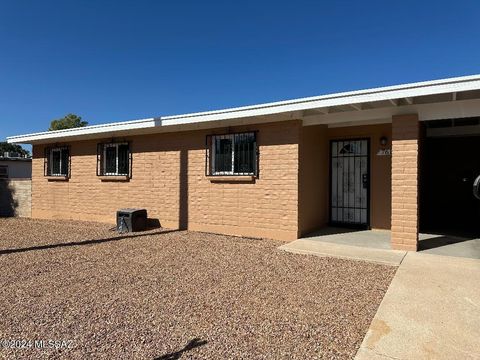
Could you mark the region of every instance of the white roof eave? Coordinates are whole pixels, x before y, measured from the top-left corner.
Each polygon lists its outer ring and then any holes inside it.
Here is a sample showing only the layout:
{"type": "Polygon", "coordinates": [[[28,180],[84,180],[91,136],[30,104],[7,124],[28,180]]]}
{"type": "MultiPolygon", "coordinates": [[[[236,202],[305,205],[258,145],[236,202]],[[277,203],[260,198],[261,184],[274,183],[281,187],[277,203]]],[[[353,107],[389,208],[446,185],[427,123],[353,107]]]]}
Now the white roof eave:
{"type": "Polygon", "coordinates": [[[8,137],[7,142],[12,143],[18,143],[29,144],[38,142],[55,141],[62,139],[70,139],[78,137],[101,137],[106,134],[139,130],[159,127],[176,126],[199,123],[245,118],[250,118],[320,108],[379,101],[439,94],[446,93],[453,93],[480,89],[480,75],[469,76],[415,83],[332,94],[263,104],[212,111],[160,117],[98,125],[89,126],[81,128],[45,132],[8,137]]]}
{"type": "Polygon", "coordinates": [[[61,139],[83,136],[100,135],[108,133],[134,130],[141,129],[153,128],[159,125],[159,120],[154,118],[147,118],[149,119],[144,119],[106,124],[88,126],[84,127],[53,131],[42,132],[16,136],[7,137],[7,142],[12,143],[20,143],[24,144],[33,143],[45,140],[51,140],[53,141],[61,139]]]}

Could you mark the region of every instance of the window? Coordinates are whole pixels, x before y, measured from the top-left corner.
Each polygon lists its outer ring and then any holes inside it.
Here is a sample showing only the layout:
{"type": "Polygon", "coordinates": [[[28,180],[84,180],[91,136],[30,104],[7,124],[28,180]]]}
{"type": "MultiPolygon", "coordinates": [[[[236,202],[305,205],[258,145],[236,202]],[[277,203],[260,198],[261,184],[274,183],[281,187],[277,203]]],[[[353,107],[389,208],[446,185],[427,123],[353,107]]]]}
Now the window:
{"type": "Polygon", "coordinates": [[[131,156],[129,143],[106,143],[98,145],[97,154],[97,176],[126,176],[131,177],[131,156]]]}
{"type": "Polygon", "coordinates": [[[8,166],[6,165],[0,165],[0,179],[3,179],[8,178],[8,166]]]}
{"type": "Polygon", "coordinates": [[[249,132],[247,133],[240,133],[221,135],[215,135],[207,136],[207,144],[206,175],[257,175],[258,154],[256,140],[256,132],[249,132]]]}
{"type": "Polygon", "coordinates": [[[53,148],[45,148],[44,169],[44,176],[57,176],[66,177],[70,175],[69,171],[70,167],[70,154],[69,147],[57,147],[53,148]]]}

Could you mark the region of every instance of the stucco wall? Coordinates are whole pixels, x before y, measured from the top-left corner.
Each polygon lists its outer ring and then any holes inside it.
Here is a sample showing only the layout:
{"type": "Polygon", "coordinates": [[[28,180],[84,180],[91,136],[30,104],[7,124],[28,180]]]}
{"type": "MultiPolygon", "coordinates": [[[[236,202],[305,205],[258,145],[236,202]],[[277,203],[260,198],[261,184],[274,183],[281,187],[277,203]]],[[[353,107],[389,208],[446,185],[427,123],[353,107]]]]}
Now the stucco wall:
{"type": "Polygon", "coordinates": [[[329,164],[328,129],[325,125],[318,126],[310,126],[302,128],[300,148],[299,198],[299,221],[300,233],[304,235],[319,228],[326,226],[329,220],[329,175],[328,171],[329,164]]]}
{"type": "Polygon", "coordinates": [[[90,220],[114,223],[116,209],[128,207],[143,207],[147,209],[150,217],[159,219],[162,226],[246,236],[265,237],[288,240],[296,239],[298,234],[298,171],[299,141],[301,128],[299,120],[286,122],[236,128],[149,135],[121,138],[132,142],[131,149],[133,153],[133,178],[128,182],[102,182],[96,175],[96,146],[101,140],[68,143],[71,147],[71,178],[67,181],[50,181],[43,176],[43,162],[44,146],[33,146],[33,192],[32,199],[33,217],[90,220]],[[259,178],[252,182],[212,182],[205,175],[205,138],[207,134],[228,132],[258,130],[257,139],[259,146],[259,178]]]}

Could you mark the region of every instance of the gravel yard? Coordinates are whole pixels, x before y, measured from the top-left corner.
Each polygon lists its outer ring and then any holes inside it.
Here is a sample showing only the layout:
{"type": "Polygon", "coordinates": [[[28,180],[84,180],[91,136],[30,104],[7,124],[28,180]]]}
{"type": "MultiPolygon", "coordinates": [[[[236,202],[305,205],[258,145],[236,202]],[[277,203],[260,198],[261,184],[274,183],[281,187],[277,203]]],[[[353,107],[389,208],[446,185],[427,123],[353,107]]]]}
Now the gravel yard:
{"type": "Polygon", "coordinates": [[[0,220],[0,306],[1,310],[0,340],[38,340],[25,349],[0,348],[0,358],[65,358],[212,359],[351,359],[355,354],[397,268],[363,262],[290,254],[276,249],[282,242],[159,229],[131,235],[118,235],[105,224],[68,221],[48,221],[9,218],[0,220]],[[50,348],[49,340],[65,340],[60,349],[50,348]]]}

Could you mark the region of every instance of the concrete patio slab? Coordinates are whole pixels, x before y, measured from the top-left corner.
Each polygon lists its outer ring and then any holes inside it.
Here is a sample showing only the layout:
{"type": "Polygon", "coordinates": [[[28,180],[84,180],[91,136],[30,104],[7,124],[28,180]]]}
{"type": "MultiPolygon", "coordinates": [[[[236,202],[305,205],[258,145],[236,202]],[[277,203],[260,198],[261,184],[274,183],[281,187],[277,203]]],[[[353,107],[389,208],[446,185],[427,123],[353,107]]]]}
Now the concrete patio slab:
{"type": "Polygon", "coordinates": [[[357,360],[372,359],[480,359],[480,260],[409,252],[402,262],[374,318],[366,336],[356,356],[357,360]]]}
{"type": "Polygon", "coordinates": [[[331,227],[326,227],[308,235],[303,238],[310,240],[315,240],[332,243],[355,246],[382,249],[391,249],[390,242],[390,230],[360,230],[331,227]]]}
{"type": "MultiPolygon", "coordinates": [[[[309,234],[300,240],[305,240],[314,241],[367,248],[388,250],[391,249],[390,238],[390,230],[359,230],[331,227],[327,227],[309,234]]],[[[421,233],[419,236],[419,252],[439,255],[461,257],[476,259],[480,259],[480,238],[468,237],[440,234],[431,234],[421,233]]]]}
{"type": "Polygon", "coordinates": [[[320,256],[328,256],[353,260],[360,260],[396,266],[400,265],[407,251],[393,250],[389,250],[378,248],[372,248],[357,246],[346,245],[342,244],[323,241],[316,239],[305,238],[297,240],[279,247],[279,249],[293,253],[308,254],[320,256]]]}

